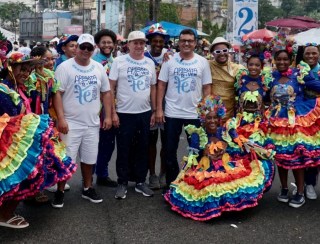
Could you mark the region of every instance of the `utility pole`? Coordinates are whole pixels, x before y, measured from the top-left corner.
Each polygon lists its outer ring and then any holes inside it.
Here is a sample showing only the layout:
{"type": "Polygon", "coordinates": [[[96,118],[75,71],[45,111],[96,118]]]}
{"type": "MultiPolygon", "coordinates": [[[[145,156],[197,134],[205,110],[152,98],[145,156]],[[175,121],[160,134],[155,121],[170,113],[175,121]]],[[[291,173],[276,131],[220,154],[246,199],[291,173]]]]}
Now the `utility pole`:
{"type": "Polygon", "coordinates": [[[132,9],[132,17],[131,30],[132,32],[135,28],[135,6],[136,8],[135,4],[135,0],[131,0],[132,7],[131,5],[132,9]]]}
{"type": "Polygon", "coordinates": [[[201,12],[202,4],[202,0],[198,0],[198,8],[197,17],[197,21],[200,21],[201,19],[201,12]]]}
{"type": "Polygon", "coordinates": [[[37,6],[37,0],[35,0],[35,13],[34,11],[35,19],[35,35],[34,35],[37,42],[37,34],[38,36],[37,29],[38,29],[37,26],[37,8],[36,10],[37,6]]]}
{"type": "Polygon", "coordinates": [[[83,16],[82,21],[83,33],[85,33],[85,24],[83,23],[85,23],[84,8],[84,0],[82,0],[82,16],[83,14],[82,18],[83,16]]]}
{"type": "Polygon", "coordinates": [[[161,0],[155,0],[154,7],[154,12],[153,17],[154,15],[154,21],[158,22],[158,16],[160,5],[161,0]]]}
{"type": "Polygon", "coordinates": [[[154,20],[154,4],[153,0],[149,0],[149,20],[152,21],[154,20]]]}
{"type": "Polygon", "coordinates": [[[97,32],[100,31],[101,25],[101,0],[98,0],[97,3],[98,4],[97,9],[97,32]]]}

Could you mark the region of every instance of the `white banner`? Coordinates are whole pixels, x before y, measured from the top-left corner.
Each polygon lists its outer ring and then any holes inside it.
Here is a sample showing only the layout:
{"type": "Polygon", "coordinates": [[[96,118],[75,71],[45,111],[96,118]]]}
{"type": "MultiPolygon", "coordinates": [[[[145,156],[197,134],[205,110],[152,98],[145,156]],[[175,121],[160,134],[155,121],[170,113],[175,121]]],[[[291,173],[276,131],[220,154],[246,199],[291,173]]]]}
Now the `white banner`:
{"type": "Polygon", "coordinates": [[[255,30],[258,28],[258,0],[233,0],[233,21],[232,26],[233,24],[231,43],[239,45],[241,44],[241,38],[242,36],[255,30]]]}

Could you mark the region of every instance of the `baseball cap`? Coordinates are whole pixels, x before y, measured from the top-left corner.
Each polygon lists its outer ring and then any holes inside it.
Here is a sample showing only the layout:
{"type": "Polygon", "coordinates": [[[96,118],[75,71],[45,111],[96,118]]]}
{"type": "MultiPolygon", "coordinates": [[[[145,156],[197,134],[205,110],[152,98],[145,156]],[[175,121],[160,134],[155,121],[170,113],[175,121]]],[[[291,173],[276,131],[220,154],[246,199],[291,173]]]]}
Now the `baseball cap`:
{"type": "Polygon", "coordinates": [[[37,42],[36,45],[39,46],[41,45],[41,42],[37,42]]]}
{"type": "Polygon", "coordinates": [[[76,35],[65,35],[60,38],[59,43],[57,46],[57,52],[62,55],[63,53],[64,55],[64,51],[62,49],[63,46],[68,44],[69,42],[73,41],[77,41],[79,37],[76,35]]]}
{"type": "Polygon", "coordinates": [[[135,40],[140,40],[147,41],[145,34],[146,33],[144,33],[140,31],[133,31],[129,33],[128,38],[128,42],[135,40]]]}
{"type": "Polygon", "coordinates": [[[86,34],[81,34],[78,39],[77,43],[80,45],[84,43],[88,43],[94,46],[95,45],[94,38],[92,35],[88,34],[84,33],[86,34]]]}

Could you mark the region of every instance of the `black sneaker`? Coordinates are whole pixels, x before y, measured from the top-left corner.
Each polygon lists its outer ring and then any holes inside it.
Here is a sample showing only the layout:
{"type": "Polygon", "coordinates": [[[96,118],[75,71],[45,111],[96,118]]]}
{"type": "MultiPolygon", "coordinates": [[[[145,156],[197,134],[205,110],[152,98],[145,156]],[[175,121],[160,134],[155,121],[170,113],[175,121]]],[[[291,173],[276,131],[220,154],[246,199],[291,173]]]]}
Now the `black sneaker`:
{"type": "Polygon", "coordinates": [[[279,202],[283,202],[285,203],[289,202],[288,188],[287,190],[287,188],[285,189],[281,189],[281,191],[277,197],[277,199],[279,202]]]}
{"type": "Polygon", "coordinates": [[[115,198],[118,199],[125,199],[126,197],[127,189],[127,185],[125,184],[119,184],[116,191],[115,198]]]}
{"type": "Polygon", "coordinates": [[[298,193],[290,200],[289,205],[290,206],[296,208],[298,208],[304,205],[305,201],[304,195],[302,193],[302,195],[298,193]]]}
{"type": "Polygon", "coordinates": [[[151,197],[154,195],[154,192],[144,183],[138,183],[137,185],[136,183],[135,191],[139,193],[141,193],[144,195],[142,196],[151,197]]]}
{"type": "Polygon", "coordinates": [[[51,204],[53,206],[51,207],[58,208],[62,208],[64,205],[64,192],[57,190],[54,195],[54,199],[51,204]]]}
{"type": "Polygon", "coordinates": [[[89,189],[85,191],[84,189],[82,192],[82,198],[86,199],[94,203],[101,203],[103,200],[96,192],[94,188],[89,188],[89,189]]]}
{"type": "Polygon", "coordinates": [[[116,187],[118,186],[117,182],[113,181],[110,177],[97,177],[96,184],[98,185],[110,187],[116,187]]]}

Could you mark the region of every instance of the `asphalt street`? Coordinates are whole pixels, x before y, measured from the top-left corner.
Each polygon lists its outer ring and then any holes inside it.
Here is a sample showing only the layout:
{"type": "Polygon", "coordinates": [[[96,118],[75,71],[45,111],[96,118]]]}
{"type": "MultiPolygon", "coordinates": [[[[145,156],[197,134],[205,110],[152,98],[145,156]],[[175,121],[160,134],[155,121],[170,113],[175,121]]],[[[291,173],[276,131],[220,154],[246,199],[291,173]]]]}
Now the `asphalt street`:
{"type": "MultiPolygon", "coordinates": [[[[272,188],[260,201],[257,207],[239,212],[225,213],[220,217],[207,222],[198,222],[183,217],[170,210],[169,206],[164,200],[160,190],[155,192],[155,196],[151,198],[144,197],[134,191],[134,184],[130,185],[126,199],[117,201],[114,197],[115,188],[95,187],[104,199],[103,203],[95,204],[81,198],[81,182],[80,169],[77,172],[70,182],[71,190],[65,194],[65,206],[61,209],[54,209],[49,205],[38,207],[26,205],[22,202],[17,209],[17,213],[25,217],[30,223],[29,228],[17,230],[5,228],[0,228],[0,243],[131,243],[185,243],[260,243],[319,243],[320,207],[320,200],[308,200],[304,206],[298,209],[291,208],[286,204],[277,202],[276,197],[280,188],[277,175],[272,188]]],[[[186,153],[186,136],[182,134],[179,149],[179,159],[186,153]]],[[[112,178],[116,180],[115,165],[116,151],[110,164],[110,173],[112,178]]],[[[316,190],[320,198],[320,190],[318,186],[316,190]]],[[[49,193],[51,199],[53,194],[49,193]]]]}

